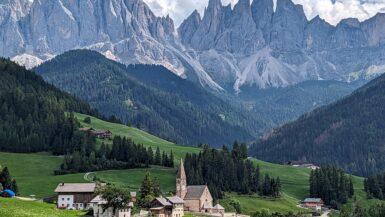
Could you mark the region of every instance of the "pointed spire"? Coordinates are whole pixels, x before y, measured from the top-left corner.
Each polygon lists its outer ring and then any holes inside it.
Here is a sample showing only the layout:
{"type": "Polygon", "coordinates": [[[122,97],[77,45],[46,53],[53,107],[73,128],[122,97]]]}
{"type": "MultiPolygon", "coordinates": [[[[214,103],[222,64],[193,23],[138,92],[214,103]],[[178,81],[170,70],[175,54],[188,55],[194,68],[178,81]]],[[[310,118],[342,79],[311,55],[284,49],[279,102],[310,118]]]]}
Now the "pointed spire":
{"type": "Polygon", "coordinates": [[[181,158],[180,163],[177,176],[178,179],[186,179],[185,168],[184,170],[183,158],[182,160],[181,158]]]}

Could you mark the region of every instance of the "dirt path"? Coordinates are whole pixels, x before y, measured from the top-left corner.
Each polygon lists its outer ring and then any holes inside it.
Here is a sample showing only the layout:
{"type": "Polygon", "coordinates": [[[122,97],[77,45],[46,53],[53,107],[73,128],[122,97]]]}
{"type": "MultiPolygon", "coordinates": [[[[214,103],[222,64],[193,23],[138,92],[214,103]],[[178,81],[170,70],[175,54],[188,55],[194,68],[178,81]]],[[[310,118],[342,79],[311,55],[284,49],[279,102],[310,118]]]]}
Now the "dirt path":
{"type": "Polygon", "coordinates": [[[83,177],[85,181],[92,182],[93,182],[93,179],[91,178],[90,177],[91,174],[95,174],[92,172],[87,172],[89,173],[85,173],[84,177],[83,177]]]}
{"type": "Polygon", "coordinates": [[[330,213],[330,211],[328,211],[324,212],[321,216],[322,217],[328,217],[330,213]]]}

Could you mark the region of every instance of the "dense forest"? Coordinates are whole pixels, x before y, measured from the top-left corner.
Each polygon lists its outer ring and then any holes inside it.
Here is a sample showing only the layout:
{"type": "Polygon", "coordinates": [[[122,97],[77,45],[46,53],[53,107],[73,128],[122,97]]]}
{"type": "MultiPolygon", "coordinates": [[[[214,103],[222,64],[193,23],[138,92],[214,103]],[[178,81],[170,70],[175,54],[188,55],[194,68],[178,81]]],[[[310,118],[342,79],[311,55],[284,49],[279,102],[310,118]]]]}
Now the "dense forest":
{"type": "Polygon", "coordinates": [[[383,174],[376,175],[369,177],[364,180],[364,185],[365,191],[367,194],[368,198],[376,198],[382,200],[384,200],[385,198],[385,173],[381,173],[383,174]]]}
{"type": "Polygon", "coordinates": [[[198,154],[187,154],[184,163],[185,169],[187,171],[187,181],[189,185],[196,185],[207,184],[214,199],[222,198],[222,192],[236,192],[244,194],[248,194],[257,193],[263,196],[280,197],[281,185],[279,177],[273,178],[266,174],[263,176],[260,171],[259,167],[254,165],[251,161],[247,159],[247,145],[235,143],[231,152],[225,145],[222,150],[212,149],[205,145],[202,152],[198,154]]]}
{"type": "Polygon", "coordinates": [[[381,76],[356,91],[351,95],[328,106],[322,107],[310,113],[303,116],[296,121],[285,125],[266,135],[255,144],[251,148],[250,152],[255,156],[260,159],[272,162],[283,163],[290,161],[297,160],[321,165],[326,164],[336,165],[346,171],[357,175],[366,176],[372,175],[385,170],[385,150],[383,147],[385,121],[385,76],[381,76]]]}
{"type": "Polygon", "coordinates": [[[60,88],[73,94],[88,102],[106,116],[114,115],[123,121],[134,126],[139,125],[143,129],[162,138],[179,143],[189,145],[196,145],[200,143],[210,144],[217,147],[233,142],[235,138],[244,141],[252,141],[263,129],[266,124],[262,121],[262,117],[255,117],[259,114],[246,111],[235,104],[231,105],[198,86],[175,75],[164,67],[143,65],[126,66],[107,59],[99,53],[85,50],[77,50],[65,53],[43,64],[36,69],[46,80],[60,88]]]}
{"type": "Polygon", "coordinates": [[[348,177],[343,171],[334,167],[329,166],[327,167],[321,167],[320,169],[312,170],[311,173],[309,182],[310,186],[310,197],[317,198],[322,198],[325,204],[337,208],[337,205],[346,203],[354,194],[354,189],[352,179],[352,177],[348,177]]]}
{"type": "Polygon", "coordinates": [[[2,190],[9,189],[13,191],[14,193],[18,194],[19,191],[16,180],[14,179],[12,179],[12,177],[7,167],[2,168],[0,164],[0,192],[1,194],[2,190]]]}
{"type": "Polygon", "coordinates": [[[92,134],[83,132],[78,132],[77,141],[73,147],[73,149],[65,155],[63,162],[59,170],[55,171],[55,174],[59,175],[71,173],[86,172],[116,169],[126,169],[148,167],[151,165],[156,165],[168,167],[174,167],[174,156],[171,150],[170,154],[163,152],[161,154],[159,147],[155,150],[150,147],[147,148],[140,144],[136,144],[130,139],[124,137],[116,136],[113,138],[112,147],[103,143],[101,144],[100,148],[96,148],[96,139],[92,134]]]}
{"type": "Polygon", "coordinates": [[[28,152],[53,151],[57,154],[64,154],[63,150],[58,150],[72,141],[76,128],[76,124],[74,120],[65,116],[65,111],[74,111],[92,115],[98,114],[86,104],[72,96],[59,90],[53,86],[45,82],[41,77],[6,59],[0,59],[0,147],[0,151],[19,152],[28,152]]]}
{"type": "Polygon", "coordinates": [[[385,215],[385,205],[381,204],[373,205],[366,209],[355,203],[352,210],[346,207],[343,207],[340,212],[340,217],[384,217],[385,215]]]}

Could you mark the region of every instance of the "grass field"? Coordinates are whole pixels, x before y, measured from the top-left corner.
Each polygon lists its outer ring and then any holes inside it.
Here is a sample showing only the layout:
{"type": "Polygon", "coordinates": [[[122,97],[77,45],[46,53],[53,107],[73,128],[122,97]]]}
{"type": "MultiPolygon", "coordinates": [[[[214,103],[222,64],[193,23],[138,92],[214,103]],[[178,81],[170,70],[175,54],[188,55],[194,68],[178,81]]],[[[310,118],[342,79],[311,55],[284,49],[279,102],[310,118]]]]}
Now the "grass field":
{"type": "MultiPolygon", "coordinates": [[[[286,212],[290,211],[299,212],[304,211],[296,206],[299,202],[308,196],[309,189],[308,182],[310,175],[310,169],[304,168],[299,168],[283,165],[274,164],[252,159],[254,163],[259,165],[262,173],[267,173],[274,177],[280,177],[282,185],[282,190],[283,194],[282,197],[276,200],[263,198],[256,196],[247,196],[232,194],[226,196],[225,203],[232,199],[236,199],[240,202],[244,213],[251,214],[256,210],[263,209],[267,209],[271,211],[286,212]]],[[[353,179],[355,191],[355,199],[357,203],[366,208],[374,204],[381,203],[385,202],[375,199],[367,199],[363,184],[365,178],[353,176],[353,179]]],[[[352,198],[346,206],[350,206],[353,202],[352,198]]]]}
{"type": "MultiPolygon", "coordinates": [[[[13,177],[17,181],[21,196],[27,196],[34,195],[38,198],[54,195],[54,190],[59,183],[64,182],[87,182],[84,178],[85,173],[59,176],[54,176],[53,171],[58,168],[61,162],[61,158],[42,153],[36,154],[25,154],[3,153],[0,152],[0,164],[8,167],[13,177]]],[[[176,170],[158,167],[157,168],[124,170],[118,171],[103,171],[94,173],[99,178],[105,181],[130,187],[131,190],[138,190],[145,174],[148,170],[154,178],[155,176],[159,181],[163,192],[173,191],[175,182],[175,171],[176,170]]]]}
{"type": "Polygon", "coordinates": [[[84,214],[84,212],[76,211],[56,210],[55,205],[39,202],[23,201],[15,198],[11,199],[0,198],[0,216],[3,217],[78,217],[84,214]]]}
{"type": "MultiPolygon", "coordinates": [[[[118,135],[130,138],[138,144],[142,144],[146,146],[151,146],[154,150],[158,147],[163,151],[168,153],[172,150],[176,159],[177,160],[185,157],[186,153],[196,153],[201,150],[198,148],[186,146],[179,146],[175,144],[159,138],[136,128],[130,127],[124,125],[107,122],[93,117],[91,117],[91,124],[87,124],[83,122],[84,118],[89,116],[77,113],[75,113],[75,116],[79,121],[83,127],[91,127],[96,129],[109,130],[114,134],[112,135],[118,135]]],[[[104,143],[108,143],[111,141],[105,140],[104,143]]]]}
{"type": "Polygon", "coordinates": [[[51,156],[47,154],[43,153],[35,154],[22,154],[4,153],[0,153],[0,164],[8,167],[13,177],[17,181],[20,193],[24,196],[35,195],[38,197],[43,197],[53,195],[54,193],[53,191],[57,185],[61,182],[86,182],[83,178],[83,174],[76,174],[61,176],[54,176],[54,170],[58,169],[62,161],[60,157],[51,156]]]}

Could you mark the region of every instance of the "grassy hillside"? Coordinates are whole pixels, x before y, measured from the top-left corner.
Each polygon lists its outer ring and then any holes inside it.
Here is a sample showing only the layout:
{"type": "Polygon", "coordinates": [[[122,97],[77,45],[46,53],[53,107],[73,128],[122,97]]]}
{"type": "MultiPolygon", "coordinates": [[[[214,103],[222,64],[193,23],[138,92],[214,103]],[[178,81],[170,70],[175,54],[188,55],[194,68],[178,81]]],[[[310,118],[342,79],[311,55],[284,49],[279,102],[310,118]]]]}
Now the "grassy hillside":
{"type": "MultiPolygon", "coordinates": [[[[263,198],[255,195],[249,196],[232,194],[228,194],[222,203],[227,204],[232,199],[238,200],[241,204],[243,213],[252,214],[255,210],[264,209],[268,209],[271,211],[286,212],[290,211],[299,212],[303,212],[304,210],[297,207],[296,206],[299,202],[308,196],[309,189],[308,182],[310,175],[310,169],[293,167],[285,165],[279,165],[253,159],[254,162],[260,166],[262,173],[268,173],[272,176],[275,177],[279,176],[281,180],[283,194],[281,198],[275,200],[273,199],[263,198]]],[[[385,203],[376,199],[367,200],[363,184],[364,178],[353,176],[354,187],[355,191],[356,202],[365,208],[377,203],[385,203]]],[[[351,200],[346,206],[350,206],[353,201],[351,200]]]]}
{"type": "MultiPolygon", "coordinates": [[[[49,196],[54,194],[54,190],[60,182],[87,182],[84,178],[85,174],[83,173],[59,176],[54,176],[53,171],[58,168],[61,162],[61,158],[42,153],[36,154],[25,154],[3,153],[0,152],[0,164],[9,168],[12,176],[16,179],[19,187],[20,193],[23,196],[35,195],[39,198],[49,196]]],[[[95,175],[105,181],[123,185],[129,187],[133,190],[138,190],[141,182],[146,172],[148,171],[161,182],[161,188],[164,192],[173,190],[175,173],[175,169],[169,169],[158,167],[157,168],[114,171],[104,171],[91,174],[91,175],[95,175]]]]}
{"type": "MultiPolygon", "coordinates": [[[[77,113],[75,113],[75,117],[80,121],[83,127],[91,127],[96,129],[100,129],[109,130],[115,135],[119,135],[124,136],[128,138],[132,138],[136,143],[142,144],[146,146],[151,146],[155,150],[158,146],[162,151],[166,151],[168,154],[172,150],[177,160],[178,159],[182,158],[188,153],[197,153],[200,149],[195,147],[183,146],[179,146],[175,144],[159,138],[136,128],[130,127],[124,125],[111,123],[92,117],[91,118],[91,124],[87,124],[83,122],[84,118],[89,116],[77,113]]],[[[103,142],[108,143],[108,140],[104,140],[103,142]]]]}
{"type": "Polygon", "coordinates": [[[0,197],[0,216],[5,217],[76,217],[80,216],[84,214],[84,212],[76,211],[68,211],[60,210],[55,209],[55,205],[38,202],[23,201],[18,199],[6,199],[0,197]]]}
{"type": "Polygon", "coordinates": [[[74,174],[62,176],[54,176],[53,171],[59,167],[62,161],[60,157],[51,156],[47,154],[43,153],[39,154],[22,154],[4,153],[0,153],[0,164],[8,167],[10,171],[12,176],[16,179],[20,192],[22,196],[36,195],[36,197],[42,197],[49,196],[54,194],[53,190],[54,190],[58,183],[63,182],[85,182],[82,174],[74,174]]]}

